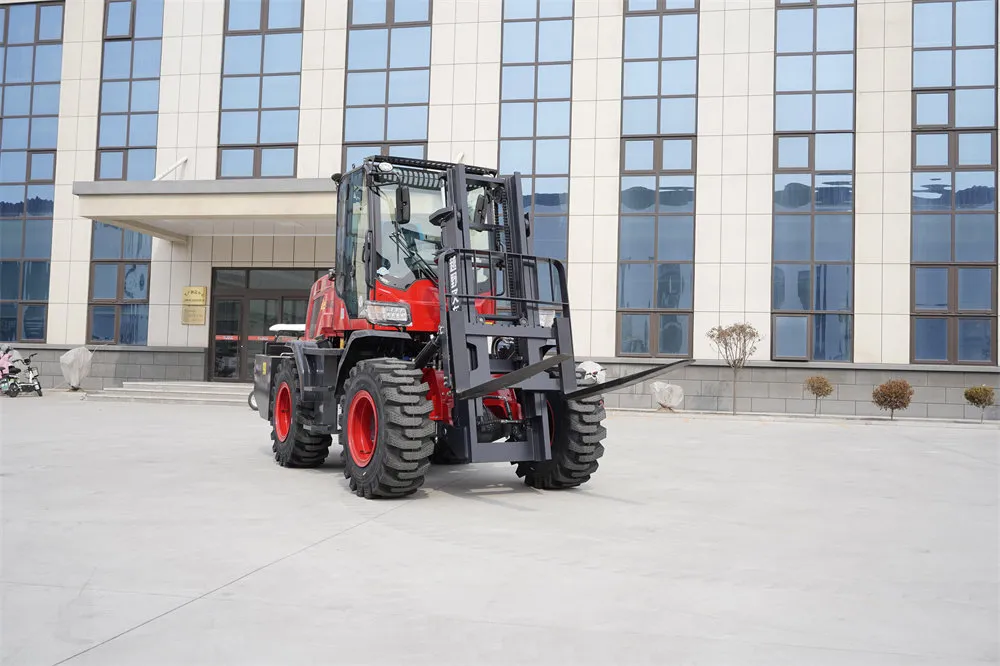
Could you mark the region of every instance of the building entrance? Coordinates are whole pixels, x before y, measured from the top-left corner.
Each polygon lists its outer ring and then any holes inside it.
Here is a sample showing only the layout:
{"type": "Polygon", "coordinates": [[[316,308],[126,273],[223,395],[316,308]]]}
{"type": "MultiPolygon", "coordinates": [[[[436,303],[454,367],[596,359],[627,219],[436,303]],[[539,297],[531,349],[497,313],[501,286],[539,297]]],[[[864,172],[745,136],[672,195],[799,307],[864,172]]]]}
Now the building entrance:
{"type": "Polygon", "coordinates": [[[254,355],[263,352],[265,342],[274,338],[269,328],[276,324],[305,324],[309,290],[322,271],[318,269],[240,269],[220,268],[213,271],[209,360],[209,377],[213,381],[252,382],[254,355]]]}

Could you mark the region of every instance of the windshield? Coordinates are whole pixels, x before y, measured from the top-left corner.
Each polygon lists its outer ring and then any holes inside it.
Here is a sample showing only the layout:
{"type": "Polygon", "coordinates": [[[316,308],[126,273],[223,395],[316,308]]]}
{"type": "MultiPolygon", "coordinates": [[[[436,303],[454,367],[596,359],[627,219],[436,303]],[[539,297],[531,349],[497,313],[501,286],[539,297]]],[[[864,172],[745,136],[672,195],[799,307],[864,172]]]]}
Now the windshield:
{"type": "MultiPolygon", "coordinates": [[[[418,279],[437,279],[436,259],[442,247],[442,228],[432,225],[429,219],[432,213],[446,206],[444,191],[439,187],[434,189],[408,185],[410,201],[410,222],[401,226],[394,222],[396,209],[397,183],[387,183],[381,186],[373,186],[379,198],[380,218],[379,231],[380,235],[376,269],[378,275],[384,282],[401,286],[407,285],[418,279]]],[[[472,230],[470,234],[473,248],[486,250],[489,246],[489,232],[472,230]]],[[[479,188],[469,193],[468,210],[474,210],[476,200],[483,190],[479,188]]]]}

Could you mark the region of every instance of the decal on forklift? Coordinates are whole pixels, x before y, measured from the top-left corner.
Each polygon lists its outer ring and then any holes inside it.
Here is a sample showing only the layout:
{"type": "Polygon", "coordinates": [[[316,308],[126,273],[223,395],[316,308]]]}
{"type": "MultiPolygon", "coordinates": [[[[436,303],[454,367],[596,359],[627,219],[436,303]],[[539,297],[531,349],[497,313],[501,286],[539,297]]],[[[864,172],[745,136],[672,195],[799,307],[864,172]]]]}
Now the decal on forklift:
{"type": "Polygon", "coordinates": [[[448,263],[449,271],[449,291],[453,294],[452,299],[452,311],[458,311],[460,308],[460,301],[458,297],[454,295],[458,290],[458,280],[457,257],[456,255],[452,255],[449,259],[448,263]]]}
{"type": "Polygon", "coordinates": [[[238,341],[240,336],[233,335],[216,335],[215,338],[216,341],[238,341]]]}
{"type": "Polygon", "coordinates": [[[275,336],[248,336],[248,341],[275,341],[275,336]]]}

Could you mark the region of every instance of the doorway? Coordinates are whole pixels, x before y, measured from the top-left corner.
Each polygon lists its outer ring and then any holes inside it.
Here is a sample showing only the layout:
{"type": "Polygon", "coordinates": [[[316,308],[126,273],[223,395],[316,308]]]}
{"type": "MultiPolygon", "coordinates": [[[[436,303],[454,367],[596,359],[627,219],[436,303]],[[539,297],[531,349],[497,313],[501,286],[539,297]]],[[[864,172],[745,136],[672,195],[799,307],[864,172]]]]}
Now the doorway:
{"type": "Polygon", "coordinates": [[[253,382],[254,355],[263,352],[265,343],[274,338],[269,328],[276,324],[305,324],[309,291],[321,271],[317,269],[220,269],[213,271],[209,365],[209,378],[213,381],[240,382],[253,382]]]}

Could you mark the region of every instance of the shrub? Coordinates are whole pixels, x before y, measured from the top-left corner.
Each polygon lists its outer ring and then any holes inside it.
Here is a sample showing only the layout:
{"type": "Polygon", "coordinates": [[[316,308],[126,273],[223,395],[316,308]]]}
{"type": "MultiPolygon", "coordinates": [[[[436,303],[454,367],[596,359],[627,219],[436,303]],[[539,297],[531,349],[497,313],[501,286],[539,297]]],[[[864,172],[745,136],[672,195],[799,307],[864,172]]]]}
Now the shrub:
{"type": "Polygon", "coordinates": [[[969,404],[981,410],[981,423],[983,422],[985,414],[985,410],[995,404],[995,393],[992,387],[984,385],[967,388],[963,394],[969,404]]]}
{"type": "Polygon", "coordinates": [[[814,396],[815,400],[814,411],[814,416],[818,413],[819,405],[819,400],[832,394],[833,390],[833,386],[827,378],[820,375],[808,377],[804,385],[807,392],[814,396]]]}
{"type": "Polygon", "coordinates": [[[706,335],[733,372],[732,401],[732,413],[736,414],[736,394],[738,373],[743,369],[747,360],[756,350],[757,343],[762,339],[760,334],[750,323],[735,323],[725,327],[717,326],[712,328],[706,335]]]}
{"type": "Polygon", "coordinates": [[[907,381],[900,379],[892,379],[880,385],[873,390],[872,397],[872,402],[881,409],[890,411],[890,418],[894,420],[894,411],[899,410],[905,410],[909,405],[914,392],[913,388],[907,381]]]}

